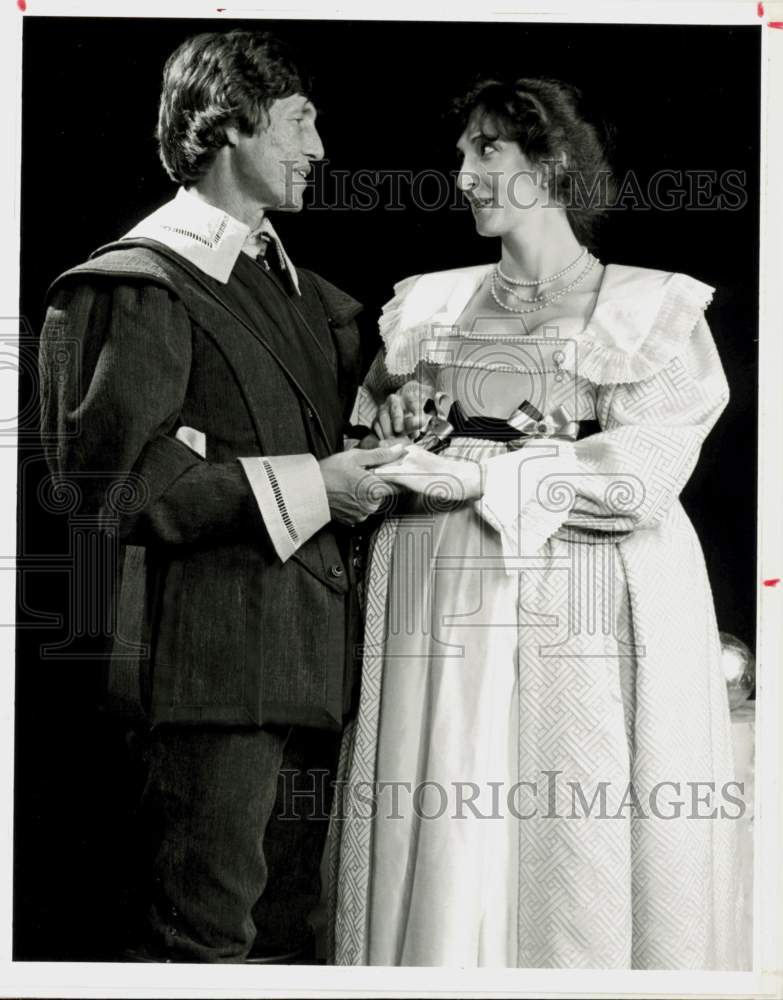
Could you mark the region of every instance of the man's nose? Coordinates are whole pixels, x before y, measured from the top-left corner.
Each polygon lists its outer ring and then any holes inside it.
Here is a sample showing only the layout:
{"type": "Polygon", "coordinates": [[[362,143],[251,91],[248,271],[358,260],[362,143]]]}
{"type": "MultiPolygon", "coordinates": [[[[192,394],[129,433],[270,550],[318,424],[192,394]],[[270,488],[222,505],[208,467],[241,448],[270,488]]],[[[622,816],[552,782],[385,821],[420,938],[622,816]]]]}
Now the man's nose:
{"type": "Polygon", "coordinates": [[[304,146],[304,152],[309,160],[319,160],[324,158],[324,148],[319,134],[317,129],[314,124],[309,130],[307,134],[304,146]]]}

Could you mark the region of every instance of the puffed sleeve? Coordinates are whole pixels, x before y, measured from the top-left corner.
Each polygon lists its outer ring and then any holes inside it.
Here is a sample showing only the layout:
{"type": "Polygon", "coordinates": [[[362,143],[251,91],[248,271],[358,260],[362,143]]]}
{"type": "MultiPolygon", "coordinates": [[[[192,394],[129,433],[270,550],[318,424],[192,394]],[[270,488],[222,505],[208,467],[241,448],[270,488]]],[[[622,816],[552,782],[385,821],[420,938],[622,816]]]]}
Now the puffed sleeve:
{"type": "Polygon", "coordinates": [[[490,459],[484,463],[485,489],[476,509],[501,535],[504,554],[509,559],[534,554],[563,525],[591,532],[625,533],[655,526],[664,519],[694,470],[702,443],[728,402],[728,385],[706,320],[701,313],[690,336],[682,342],[676,354],[651,375],[638,381],[600,385],[597,394],[597,410],[602,431],[575,443],[566,440],[536,439],[518,451],[490,459]]]}
{"type": "Polygon", "coordinates": [[[434,386],[434,367],[421,359],[421,340],[428,336],[428,326],[417,322],[416,308],[426,314],[430,307],[430,301],[418,302],[416,294],[421,287],[420,275],[412,275],[394,284],[394,295],[383,307],[379,322],[379,330],[383,343],[359,388],[350,420],[352,424],[371,427],[380,406],[389,395],[398,391],[409,382],[415,382],[426,387],[434,386]]]}
{"type": "Polygon", "coordinates": [[[270,544],[249,484],[239,462],[208,463],[175,436],[191,368],[191,323],[182,303],[165,288],[149,283],[70,282],[61,282],[50,298],[40,343],[41,425],[48,463],[56,480],[69,482],[81,498],[81,513],[117,522],[122,539],[133,544],[199,545],[258,537],[262,544],[270,544]]]}

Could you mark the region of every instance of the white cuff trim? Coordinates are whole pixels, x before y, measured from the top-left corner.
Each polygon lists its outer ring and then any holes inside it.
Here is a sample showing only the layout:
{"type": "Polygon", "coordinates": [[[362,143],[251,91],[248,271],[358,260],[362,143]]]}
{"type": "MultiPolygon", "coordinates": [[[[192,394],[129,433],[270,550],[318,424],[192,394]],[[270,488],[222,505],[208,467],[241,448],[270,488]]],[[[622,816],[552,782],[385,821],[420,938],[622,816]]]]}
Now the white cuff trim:
{"type": "Polygon", "coordinates": [[[280,559],[284,562],[306,541],[330,520],[331,516],[326,492],[317,459],[310,453],[290,456],[239,458],[250,485],[271,540],[280,559]]]}
{"type": "Polygon", "coordinates": [[[519,558],[534,555],[568,518],[574,502],[573,488],[577,462],[572,442],[563,439],[530,442],[521,449],[483,461],[484,489],[482,498],[475,503],[476,512],[499,533],[507,572],[517,572],[519,558]]]}

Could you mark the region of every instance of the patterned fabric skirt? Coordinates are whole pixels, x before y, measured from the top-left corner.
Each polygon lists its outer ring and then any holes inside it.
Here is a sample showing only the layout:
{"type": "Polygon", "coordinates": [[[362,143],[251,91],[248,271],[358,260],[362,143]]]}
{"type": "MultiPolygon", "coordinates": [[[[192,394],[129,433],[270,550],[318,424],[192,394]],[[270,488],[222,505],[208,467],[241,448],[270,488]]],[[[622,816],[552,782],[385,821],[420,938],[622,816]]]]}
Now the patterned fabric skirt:
{"type": "MultiPolygon", "coordinates": [[[[337,964],[629,968],[735,968],[737,896],[734,826],[722,789],[732,778],[729,722],[709,586],[696,536],[678,504],[661,527],[618,540],[563,529],[520,571],[509,574],[502,563],[499,540],[472,505],[438,511],[436,499],[405,516],[387,519],[375,537],[369,577],[362,689],[358,717],[347,730],[329,843],[334,957],[337,964]]],[[[492,442],[456,440],[448,453],[480,460],[504,449],[492,442]]]]}

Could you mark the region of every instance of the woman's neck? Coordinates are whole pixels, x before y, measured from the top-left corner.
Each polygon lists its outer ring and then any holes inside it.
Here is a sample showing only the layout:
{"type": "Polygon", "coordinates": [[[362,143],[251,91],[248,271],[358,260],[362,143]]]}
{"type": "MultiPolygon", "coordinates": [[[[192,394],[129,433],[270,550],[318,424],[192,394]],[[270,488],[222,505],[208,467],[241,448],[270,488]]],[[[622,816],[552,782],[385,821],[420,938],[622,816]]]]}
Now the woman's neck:
{"type": "Polygon", "coordinates": [[[564,213],[554,211],[547,217],[548,209],[543,209],[536,220],[529,220],[536,225],[527,225],[502,237],[501,268],[506,275],[517,280],[531,281],[552,275],[566,267],[578,257],[582,249],[571,228],[564,213]]]}

